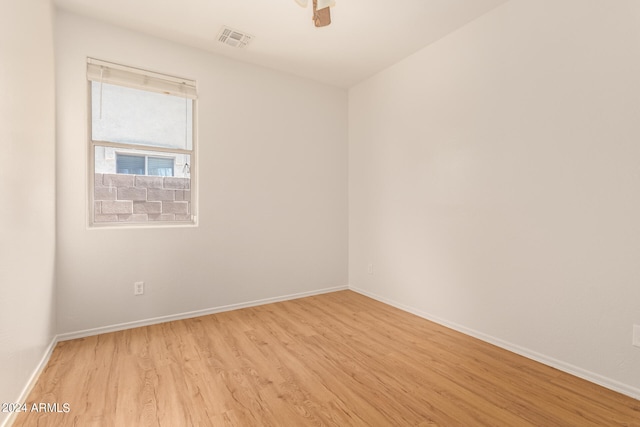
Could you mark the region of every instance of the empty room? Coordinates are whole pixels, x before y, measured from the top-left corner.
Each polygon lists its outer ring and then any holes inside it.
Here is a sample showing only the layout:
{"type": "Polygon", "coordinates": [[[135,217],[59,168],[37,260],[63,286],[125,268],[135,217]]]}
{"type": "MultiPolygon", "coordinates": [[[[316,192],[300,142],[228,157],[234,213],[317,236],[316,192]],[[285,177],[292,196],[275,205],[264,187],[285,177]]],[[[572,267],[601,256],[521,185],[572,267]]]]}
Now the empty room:
{"type": "Polygon", "coordinates": [[[0,426],[640,426],[640,2],[634,0],[121,0],[1,0],[0,25],[0,426]]]}

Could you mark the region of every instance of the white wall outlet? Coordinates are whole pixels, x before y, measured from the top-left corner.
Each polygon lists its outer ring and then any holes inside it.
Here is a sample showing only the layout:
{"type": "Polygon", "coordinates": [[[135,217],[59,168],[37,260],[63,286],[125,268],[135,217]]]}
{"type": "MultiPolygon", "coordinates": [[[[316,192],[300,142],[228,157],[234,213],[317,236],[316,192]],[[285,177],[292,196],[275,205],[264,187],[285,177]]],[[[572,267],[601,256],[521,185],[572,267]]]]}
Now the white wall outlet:
{"type": "Polygon", "coordinates": [[[640,325],[634,325],[633,328],[633,343],[632,341],[633,346],[640,347],[640,325]]]}
{"type": "Polygon", "coordinates": [[[136,296],[145,294],[144,293],[144,282],[135,282],[134,285],[134,295],[136,296]]]}
{"type": "Polygon", "coordinates": [[[368,274],[373,274],[373,264],[371,263],[369,263],[367,268],[368,274]]]}

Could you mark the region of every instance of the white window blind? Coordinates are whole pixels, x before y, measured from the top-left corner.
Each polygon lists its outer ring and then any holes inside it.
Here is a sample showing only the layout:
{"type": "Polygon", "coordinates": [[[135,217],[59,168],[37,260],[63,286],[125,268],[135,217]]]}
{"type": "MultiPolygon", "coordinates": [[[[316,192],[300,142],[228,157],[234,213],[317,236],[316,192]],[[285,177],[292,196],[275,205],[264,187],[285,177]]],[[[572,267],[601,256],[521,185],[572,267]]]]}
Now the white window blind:
{"type": "Polygon", "coordinates": [[[191,150],[192,146],[193,135],[193,104],[195,100],[117,85],[92,81],[90,87],[92,96],[91,101],[92,116],[91,127],[93,141],[132,144],[143,146],[163,147],[173,149],[191,150]]]}
{"type": "Polygon", "coordinates": [[[182,97],[192,99],[197,99],[196,83],[195,81],[134,68],[91,58],[87,58],[87,76],[88,80],[98,82],[123,86],[143,90],[150,91],[182,97]]]}

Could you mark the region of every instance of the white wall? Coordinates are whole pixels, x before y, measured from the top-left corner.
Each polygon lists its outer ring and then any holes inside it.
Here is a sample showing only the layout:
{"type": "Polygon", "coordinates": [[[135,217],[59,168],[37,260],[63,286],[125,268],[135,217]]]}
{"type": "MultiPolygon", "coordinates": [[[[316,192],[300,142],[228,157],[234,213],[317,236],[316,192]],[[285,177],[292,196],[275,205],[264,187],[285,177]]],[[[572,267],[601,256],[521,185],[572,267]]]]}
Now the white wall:
{"type": "Polygon", "coordinates": [[[638,397],[640,393],[640,348],[632,347],[632,324],[640,324],[640,2],[633,0],[513,0],[350,90],[349,95],[349,186],[350,286],[378,297],[638,397]],[[373,274],[367,274],[368,263],[373,263],[373,274]]]}
{"type": "Polygon", "coordinates": [[[347,92],[125,30],[60,11],[56,16],[56,50],[58,133],[58,329],[64,333],[216,307],[347,286],[347,92]],[[199,89],[199,228],[86,229],[87,123],[87,100],[85,66],[87,56],[195,79],[199,89]],[[146,295],[133,297],[133,281],[146,281],[146,295]]]}
{"type": "MultiPolygon", "coordinates": [[[[2,150],[0,157],[0,402],[16,402],[41,360],[52,340],[54,333],[55,172],[54,71],[52,12],[48,0],[29,0],[17,2],[3,1],[0,6],[0,146],[2,150]]],[[[0,425],[5,421],[8,414],[0,412],[0,425]]]]}

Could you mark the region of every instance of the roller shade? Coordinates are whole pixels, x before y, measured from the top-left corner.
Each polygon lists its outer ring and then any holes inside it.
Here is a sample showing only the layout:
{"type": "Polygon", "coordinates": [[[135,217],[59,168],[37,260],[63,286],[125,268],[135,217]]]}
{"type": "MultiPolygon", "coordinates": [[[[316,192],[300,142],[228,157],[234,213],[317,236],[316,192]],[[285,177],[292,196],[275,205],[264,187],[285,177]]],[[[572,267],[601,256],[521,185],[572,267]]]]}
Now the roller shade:
{"type": "Polygon", "coordinates": [[[196,82],[192,80],[160,74],[144,70],[99,60],[87,58],[87,80],[123,86],[131,88],[162,93],[192,99],[197,99],[196,82]]]}

